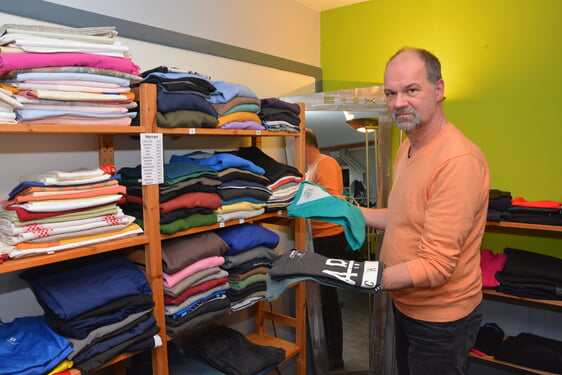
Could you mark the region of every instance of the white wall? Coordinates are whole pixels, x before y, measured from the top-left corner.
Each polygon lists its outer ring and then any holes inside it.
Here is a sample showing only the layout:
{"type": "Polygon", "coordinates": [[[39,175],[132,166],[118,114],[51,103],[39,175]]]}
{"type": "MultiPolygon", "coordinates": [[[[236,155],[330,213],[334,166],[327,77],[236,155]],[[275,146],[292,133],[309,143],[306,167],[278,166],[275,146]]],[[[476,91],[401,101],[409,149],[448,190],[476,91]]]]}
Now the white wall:
{"type": "MultiPolygon", "coordinates": [[[[238,0],[234,1],[202,1],[196,0],[182,1],[166,0],[157,2],[145,0],[125,0],[115,1],[100,0],[95,1],[51,1],[91,11],[164,28],[319,66],[319,13],[291,1],[238,0]]],[[[211,75],[213,79],[240,83],[249,87],[260,97],[300,95],[314,92],[314,81],[312,77],[232,60],[123,38],[122,42],[130,47],[133,59],[144,70],[161,65],[167,65],[192,70],[211,75]]],[[[9,190],[18,183],[19,176],[55,169],[69,170],[81,167],[97,168],[97,136],[77,135],[1,135],[0,140],[0,162],[2,173],[0,181],[0,198],[4,198],[9,190]]],[[[38,314],[42,312],[26,285],[14,273],[0,274],[0,320],[10,321],[15,317],[38,314]]],[[[138,142],[127,136],[117,136],[115,142],[117,150],[116,161],[117,167],[137,165],[140,160],[138,142]]],[[[185,148],[199,148],[214,147],[218,139],[212,139],[200,138],[195,142],[184,139],[177,140],[168,139],[166,143],[171,149],[166,152],[166,157],[175,151],[185,152],[185,148]]],[[[47,23],[0,12],[0,23],[47,24],[47,23]]],[[[267,152],[276,156],[282,155],[280,142],[266,141],[267,152]]],[[[238,146],[230,140],[220,139],[220,148],[233,148],[238,146]]]]}

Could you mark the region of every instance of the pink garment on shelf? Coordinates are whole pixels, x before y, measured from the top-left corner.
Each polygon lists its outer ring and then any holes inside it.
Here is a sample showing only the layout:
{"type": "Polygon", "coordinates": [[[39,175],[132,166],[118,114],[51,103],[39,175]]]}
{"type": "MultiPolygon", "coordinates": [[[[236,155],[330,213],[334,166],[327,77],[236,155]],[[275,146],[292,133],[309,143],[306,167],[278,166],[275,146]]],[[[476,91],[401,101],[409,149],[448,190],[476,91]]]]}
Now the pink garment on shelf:
{"type": "Polygon", "coordinates": [[[228,123],[218,128],[223,129],[243,129],[260,130],[264,130],[265,128],[263,125],[254,121],[245,121],[241,122],[237,121],[233,121],[233,122],[228,123]]]}
{"type": "Polygon", "coordinates": [[[542,208],[561,209],[562,205],[562,202],[551,201],[547,200],[535,201],[528,201],[521,197],[517,197],[514,199],[512,199],[512,205],[514,206],[523,207],[542,208]]]}
{"type": "Polygon", "coordinates": [[[103,118],[88,118],[68,116],[62,116],[58,117],[53,117],[35,120],[22,121],[18,123],[25,124],[33,124],[56,125],[82,125],[105,126],[131,126],[131,118],[129,117],[111,118],[107,119],[103,118]]]}
{"type": "Polygon", "coordinates": [[[106,106],[108,107],[89,105],[54,105],[32,104],[24,104],[23,109],[51,110],[76,111],[89,113],[104,114],[123,114],[128,113],[128,109],[125,107],[114,107],[106,106]]]}
{"type": "Polygon", "coordinates": [[[205,258],[196,262],[173,274],[163,273],[163,283],[165,287],[170,288],[172,287],[182,280],[191,275],[197,272],[207,269],[215,267],[221,266],[225,261],[224,257],[216,256],[205,258]]]}
{"type": "MultiPolygon", "coordinates": [[[[87,80],[24,80],[26,81],[19,82],[19,84],[23,83],[28,84],[47,84],[60,85],[81,86],[98,87],[107,88],[111,88],[130,87],[128,86],[121,86],[115,83],[104,82],[87,80]]],[[[102,90],[96,90],[99,91],[104,91],[102,90]]]]}
{"type": "Polygon", "coordinates": [[[507,256],[502,253],[497,254],[493,254],[491,250],[484,249],[486,250],[481,250],[481,258],[480,263],[482,274],[482,286],[485,288],[493,288],[501,285],[495,277],[496,272],[502,271],[505,265],[507,260],[507,256]]]}
{"type": "Polygon", "coordinates": [[[59,53],[53,54],[31,53],[25,53],[21,54],[0,54],[0,76],[11,70],[20,69],[44,67],[52,67],[79,66],[112,70],[136,75],[140,75],[140,67],[135,64],[130,60],[123,58],[92,54],[78,53],[59,53]]]}
{"type": "Polygon", "coordinates": [[[23,83],[14,84],[18,89],[23,90],[51,90],[73,92],[84,92],[101,93],[99,92],[108,93],[126,93],[131,91],[130,87],[125,87],[109,88],[92,86],[80,85],[70,85],[55,83],[50,83],[45,84],[23,83]]]}

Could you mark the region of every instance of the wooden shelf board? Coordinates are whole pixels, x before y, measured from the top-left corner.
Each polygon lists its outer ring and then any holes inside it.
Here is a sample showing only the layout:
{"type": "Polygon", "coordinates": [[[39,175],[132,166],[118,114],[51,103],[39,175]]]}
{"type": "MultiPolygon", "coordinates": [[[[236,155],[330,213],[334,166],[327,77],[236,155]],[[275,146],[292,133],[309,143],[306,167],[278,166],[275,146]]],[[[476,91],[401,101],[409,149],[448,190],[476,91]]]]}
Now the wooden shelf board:
{"type": "Polygon", "coordinates": [[[533,303],[551,305],[559,307],[562,307],[562,300],[551,300],[537,299],[520,297],[499,292],[495,290],[491,289],[483,289],[483,294],[486,295],[498,297],[520,301],[532,302],[533,303]]]}
{"type": "Polygon", "coordinates": [[[0,273],[5,273],[63,261],[112,251],[124,248],[142,245],[148,243],[148,237],[144,235],[140,235],[134,237],[126,238],[104,242],[94,245],[65,250],[58,251],[52,254],[37,255],[19,259],[8,260],[0,264],[0,273]]]}
{"type": "Polygon", "coordinates": [[[275,337],[265,334],[252,333],[252,334],[246,336],[247,339],[255,344],[260,345],[277,347],[282,348],[286,351],[285,361],[295,356],[300,352],[300,348],[294,343],[275,337]]]}
{"type": "Polygon", "coordinates": [[[532,373],[536,374],[545,375],[557,375],[551,372],[539,370],[513,364],[509,362],[500,361],[495,359],[491,356],[488,355],[484,356],[477,355],[473,352],[469,353],[469,357],[475,358],[484,361],[489,362],[508,367],[516,368],[522,370],[532,373]]]}
{"type": "Polygon", "coordinates": [[[158,127],[157,131],[164,134],[187,135],[200,135],[223,136],[299,136],[301,133],[280,132],[274,131],[260,130],[238,129],[228,129],[206,128],[166,128],[158,127]]]}
{"type": "Polygon", "coordinates": [[[251,218],[237,220],[233,220],[226,222],[222,223],[218,223],[211,225],[203,226],[192,228],[169,235],[161,235],[161,239],[167,239],[189,235],[231,226],[238,225],[244,223],[250,223],[255,222],[266,221],[274,219],[280,217],[286,218],[284,215],[285,211],[282,211],[282,215],[278,212],[268,213],[251,218]]]}
{"type": "Polygon", "coordinates": [[[37,124],[0,124],[0,133],[41,134],[46,134],[50,133],[57,134],[119,134],[137,134],[147,132],[146,127],[134,126],[104,126],[82,125],[59,125],[37,124]]]}
{"type": "Polygon", "coordinates": [[[503,221],[499,222],[487,221],[487,227],[494,227],[515,229],[534,230],[543,231],[558,232],[562,232],[562,226],[546,225],[536,224],[520,223],[503,221]]]}

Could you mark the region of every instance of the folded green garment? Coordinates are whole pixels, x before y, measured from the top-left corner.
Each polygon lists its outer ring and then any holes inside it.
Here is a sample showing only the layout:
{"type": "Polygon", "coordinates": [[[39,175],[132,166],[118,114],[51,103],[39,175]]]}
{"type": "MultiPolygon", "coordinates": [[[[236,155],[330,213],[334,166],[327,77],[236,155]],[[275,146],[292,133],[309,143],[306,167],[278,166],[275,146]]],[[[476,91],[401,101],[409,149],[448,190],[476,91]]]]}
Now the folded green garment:
{"type": "MultiPolygon", "coordinates": [[[[185,218],[179,219],[167,224],[160,224],[161,233],[170,235],[175,233],[179,231],[186,230],[191,228],[203,226],[217,224],[217,216],[215,213],[209,214],[202,214],[196,213],[185,218]]],[[[143,228],[143,220],[138,219],[134,221],[143,228]]]]}
{"type": "Polygon", "coordinates": [[[215,128],[218,122],[216,118],[208,114],[202,112],[185,110],[172,111],[172,112],[165,113],[157,112],[157,123],[159,127],[170,128],[215,128]]]}

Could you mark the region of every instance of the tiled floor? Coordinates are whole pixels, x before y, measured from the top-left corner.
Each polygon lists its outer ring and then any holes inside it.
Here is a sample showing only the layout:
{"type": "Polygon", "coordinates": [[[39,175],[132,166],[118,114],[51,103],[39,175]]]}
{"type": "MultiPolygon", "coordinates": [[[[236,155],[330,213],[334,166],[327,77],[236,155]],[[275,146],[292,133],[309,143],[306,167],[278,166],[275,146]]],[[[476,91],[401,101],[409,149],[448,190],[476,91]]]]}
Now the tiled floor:
{"type": "Polygon", "coordinates": [[[368,317],[368,295],[364,293],[351,292],[347,290],[339,293],[340,303],[343,304],[342,310],[343,322],[343,346],[344,350],[343,357],[346,371],[356,371],[367,370],[369,365],[369,340],[368,317]]]}

